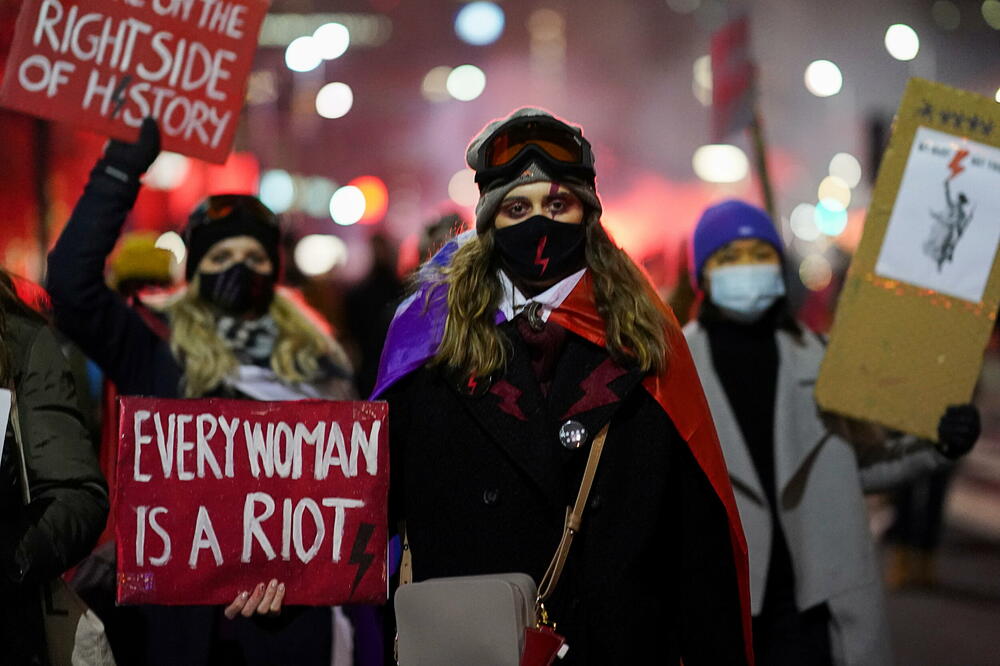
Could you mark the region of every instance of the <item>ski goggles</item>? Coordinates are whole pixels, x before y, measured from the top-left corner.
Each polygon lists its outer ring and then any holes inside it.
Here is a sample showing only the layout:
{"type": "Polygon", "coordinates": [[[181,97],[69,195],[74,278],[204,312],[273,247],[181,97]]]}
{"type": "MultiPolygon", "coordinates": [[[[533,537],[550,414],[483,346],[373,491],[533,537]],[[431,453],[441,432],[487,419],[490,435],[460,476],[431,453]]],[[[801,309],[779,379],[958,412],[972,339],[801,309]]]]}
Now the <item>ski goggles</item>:
{"type": "Polygon", "coordinates": [[[555,175],[575,175],[589,182],[594,180],[594,158],[589,142],[577,131],[558,120],[546,117],[521,117],[514,119],[497,129],[484,144],[476,158],[475,169],[480,191],[484,191],[498,180],[509,180],[532,161],[539,161],[553,170],[555,175]]]}

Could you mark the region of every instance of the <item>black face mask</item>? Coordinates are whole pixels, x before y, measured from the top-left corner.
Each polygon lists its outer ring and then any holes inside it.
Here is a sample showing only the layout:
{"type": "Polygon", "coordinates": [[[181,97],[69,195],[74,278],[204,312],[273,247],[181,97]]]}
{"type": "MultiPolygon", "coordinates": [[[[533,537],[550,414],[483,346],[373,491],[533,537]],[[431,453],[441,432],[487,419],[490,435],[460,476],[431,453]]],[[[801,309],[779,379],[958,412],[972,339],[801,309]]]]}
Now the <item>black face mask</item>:
{"type": "Polygon", "coordinates": [[[495,242],[507,268],[517,277],[529,280],[558,280],[583,267],[586,237],[584,224],[558,222],[542,215],[536,215],[515,225],[499,229],[495,232],[495,242]]]}
{"type": "Polygon", "coordinates": [[[249,268],[243,263],[239,263],[219,273],[200,273],[199,297],[211,303],[227,314],[236,316],[250,314],[260,315],[266,312],[273,298],[274,290],[274,274],[262,274],[249,268]]]}

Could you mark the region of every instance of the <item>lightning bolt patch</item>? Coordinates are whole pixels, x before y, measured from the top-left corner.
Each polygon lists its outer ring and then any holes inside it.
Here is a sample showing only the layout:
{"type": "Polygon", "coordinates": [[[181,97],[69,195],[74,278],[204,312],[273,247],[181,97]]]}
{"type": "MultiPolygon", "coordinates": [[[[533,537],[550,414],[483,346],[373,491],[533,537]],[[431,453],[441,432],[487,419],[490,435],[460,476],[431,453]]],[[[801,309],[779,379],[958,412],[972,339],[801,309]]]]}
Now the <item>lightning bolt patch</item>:
{"type": "Polygon", "coordinates": [[[949,164],[949,166],[951,173],[949,180],[952,180],[966,168],[961,164],[970,153],[970,151],[966,149],[959,149],[949,164]]]}
{"type": "Polygon", "coordinates": [[[375,556],[366,552],[367,546],[374,532],[375,525],[367,523],[362,523],[358,528],[348,563],[359,567],[351,588],[351,596],[352,598],[358,585],[371,565],[375,556]]]}
{"type": "Polygon", "coordinates": [[[518,401],[523,394],[522,391],[505,380],[501,380],[492,386],[490,390],[491,393],[501,398],[498,408],[502,411],[522,421],[528,420],[519,406],[518,401]]]}
{"type": "Polygon", "coordinates": [[[541,266],[540,276],[544,274],[547,268],[550,259],[542,257],[547,241],[547,235],[542,237],[539,241],[536,252],[536,256],[534,264],[541,266]]]}
{"type": "Polygon", "coordinates": [[[608,358],[600,365],[585,379],[580,384],[580,389],[585,393],[577,402],[573,404],[562,418],[567,419],[577,414],[620,401],[620,397],[607,386],[627,372],[616,364],[612,359],[608,358]]]}
{"type": "Polygon", "coordinates": [[[467,383],[467,387],[470,393],[475,393],[476,389],[477,389],[478,383],[475,375],[470,375],[467,383]]]}

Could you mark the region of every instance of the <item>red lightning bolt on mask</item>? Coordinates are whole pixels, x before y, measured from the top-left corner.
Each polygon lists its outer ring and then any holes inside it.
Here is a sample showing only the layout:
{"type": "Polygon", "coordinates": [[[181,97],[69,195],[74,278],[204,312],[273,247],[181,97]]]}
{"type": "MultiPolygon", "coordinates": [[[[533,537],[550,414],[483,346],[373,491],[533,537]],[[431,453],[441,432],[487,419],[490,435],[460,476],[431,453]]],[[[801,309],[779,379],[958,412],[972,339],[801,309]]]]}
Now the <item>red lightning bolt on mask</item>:
{"type": "Polygon", "coordinates": [[[965,170],[965,168],[961,163],[970,153],[970,151],[965,149],[959,149],[956,153],[949,165],[952,174],[949,179],[950,180],[954,179],[958,174],[965,170]]]}
{"type": "Polygon", "coordinates": [[[548,239],[547,235],[540,238],[537,248],[534,264],[542,267],[539,276],[543,276],[548,267],[549,259],[542,256],[548,239]]]}

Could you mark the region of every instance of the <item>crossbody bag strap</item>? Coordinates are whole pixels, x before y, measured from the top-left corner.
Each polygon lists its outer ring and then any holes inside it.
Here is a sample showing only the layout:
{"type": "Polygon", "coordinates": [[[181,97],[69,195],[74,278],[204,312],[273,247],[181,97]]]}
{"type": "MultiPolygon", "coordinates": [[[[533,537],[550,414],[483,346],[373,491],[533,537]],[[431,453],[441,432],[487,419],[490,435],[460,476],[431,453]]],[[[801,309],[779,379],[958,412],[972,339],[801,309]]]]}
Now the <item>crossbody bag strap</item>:
{"type": "Polygon", "coordinates": [[[550,564],[538,587],[537,605],[542,614],[541,621],[546,621],[543,604],[552,594],[558,583],[570,551],[574,536],[580,529],[583,515],[603,449],[610,424],[606,424],[593,440],[579,491],[573,508],[568,507],[561,540],[550,564]]]}
{"type": "MultiPolygon", "coordinates": [[[[610,425],[605,425],[593,440],[581,484],[574,506],[568,507],[561,540],[550,564],[538,588],[538,603],[540,604],[549,598],[557,585],[570,551],[575,533],[580,529],[584,510],[587,502],[610,425]]],[[[402,553],[400,567],[400,585],[410,584],[412,580],[412,557],[405,525],[401,531],[402,545],[402,553]]]]}
{"type": "Polygon", "coordinates": [[[400,534],[402,541],[402,552],[399,570],[400,576],[400,585],[406,585],[412,583],[413,578],[412,565],[412,556],[409,545],[407,532],[404,524],[400,534]]]}
{"type": "Polygon", "coordinates": [[[19,465],[19,473],[23,504],[28,505],[31,500],[31,494],[27,471],[26,457],[24,447],[17,406],[17,393],[12,389],[10,389],[11,397],[11,403],[9,416],[14,434],[15,446],[17,452],[19,465]]]}

